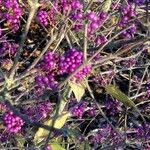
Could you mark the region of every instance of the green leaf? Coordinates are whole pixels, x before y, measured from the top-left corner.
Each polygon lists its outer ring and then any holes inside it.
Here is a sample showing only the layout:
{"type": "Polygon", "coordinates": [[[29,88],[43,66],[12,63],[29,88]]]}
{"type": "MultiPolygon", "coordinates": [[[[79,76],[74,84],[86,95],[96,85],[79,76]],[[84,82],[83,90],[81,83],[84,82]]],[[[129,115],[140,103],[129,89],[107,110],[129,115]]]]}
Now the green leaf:
{"type": "Polygon", "coordinates": [[[23,136],[19,134],[14,135],[16,136],[17,142],[18,147],[24,147],[24,145],[26,141],[24,137],[25,136],[23,136]]]}
{"type": "Polygon", "coordinates": [[[67,86],[63,92],[61,101],[60,102],[59,110],[58,114],[61,114],[65,107],[68,102],[68,100],[70,97],[71,91],[72,93],[70,86],[67,86]]]}
{"type": "Polygon", "coordinates": [[[111,0],[105,0],[102,6],[102,9],[101,10],[105,12],[108,12],[111,6],[112,2],[111,0]]]}
{"type": "Polygon", "coordinates": [[[85,141],[84,150],[91,150],[91,147],[88,142],[89,141],[85,141]]]}
{"type": "Polygon", "coordinates": [[[51,143],[50,142],[50,146],[52,150],[65,150],[61,145],[55,142],[51,143]]]}
{"type": "Polygon", "coordinates": [[[61,101],[60,102],[59,111],[58,109],[58,114],[61,114],[63,111],[68,101],[69,100],[65,97],[62,97],[61,101]]]}
{"type": "Polygon", "coordinates": [[[86,88],[83,83],[77,83],[70,81],[68,82],[71,88],[71,89],[73,92],[75,96],[75,97],[77,100],[79,102],[83,96],[85,92],[85,88],[86,88]]]}
{"type": "Polygon", "coordinates": [[[82,142],[79,146],[79,150],[91,150],[92,149],[88,142],[89,141],[84,141],[86,142],[82,142]]]}
{"type": "MultiPolygon", "coordinates": [[[[63,127],[66,122],[67,118],[71,115],[70,114],[69,112],[63,112],[62,115],[60,115],[56,120],[55,118],[55,122],[54,119],[47,120],[44,124],[50,126],[51,128],[52,124],[54,128],[59,129],[63,127]],[[53,124],[54,123],[54,126],[53,124]]],[[[37,143],[41,142],[43,139],[44,138],[49,134],[49,131],[43,128],[39,128],[34,137],[34,142],[37,143]]]]}
{"type": "Polygon", "coordinates": [[[132,107],[136,108],[134,107],[136,107],[133,101],[129,99],[129,97],[119,90],[119,89],[112,85],[109,85],[105,87],[107,93],[111,95],[119,101],[120,101],[127,106],[132,107]]]}
{"type": "Polygon", "coordinates": [[[73,139],[74,137],[76,139],[81,136],[81,134],[78,130],[74,129],[70,129],[66,128],[67,129],[63,128],[64,134],[64,135],[69,137],[73,139]]]}

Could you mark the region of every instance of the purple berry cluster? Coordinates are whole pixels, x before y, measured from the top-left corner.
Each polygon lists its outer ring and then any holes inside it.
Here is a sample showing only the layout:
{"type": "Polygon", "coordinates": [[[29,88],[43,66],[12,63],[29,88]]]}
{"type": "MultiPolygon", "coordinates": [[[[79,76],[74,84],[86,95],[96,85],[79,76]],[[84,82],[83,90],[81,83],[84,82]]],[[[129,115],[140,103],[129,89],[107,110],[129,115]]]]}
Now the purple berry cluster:
{"type": "Polygon", "coordinates": [[[122,33],[122,36],[125,38],[130,38],[132,37],[136,34],[137,30],[137,26],[136,28],[135,24],[131,24],[133,25],[127,30],[122,33]]]}
{"type": "Polygon", "coordinates": [[[97,39],[96,37],[95,42],[96,46],[98,46],[102,44],[105,44],[107,42],[107,38],[104,36],[97,36],[97,39]]]}
{"type": "Polygon", "coordinates": [[[129,25],[132,27],[130,28],[121,35],[125,38],[132,38],[135,34],[137,30],[135,23],[129,23],[130,20],[137,16],[137,14],[133,6],[131,5],[127,5],[122,7],[121,6],[121,11],[122,15],[121,19],[119,23],[119,26],[123,28],[127,26],[128,25],[129,25]]]}
{"type": "Polygon", "coordinates": [[[60,74],[67,73],[71,73],[75,71],[77,67],[81,64],[83,60],[83,56],[82,52],[80,52],[75,49],[72,49],[68,51],[65,55],[66,56],[62,56],[60,59],[60,74]]]}
{"type": "Polygon", "coordinates": [[[49,52],[45,54],[42,62],[38,67],[40,69],[41,69],[43,74],[42,75],[38,75],[36,78],[36,82],[39,86],[45,88],[43,87],[48,87],[52,89],[55,89],[57,87],[58,83],[55,76],[58,74],[57,67],[58,69],[58,63],[59,59],[57,55],[56,55],[51,52],[49,52]]]}
{"type": "Polygon", "coordinates": [[[131,19],[137,16],[137,14],[133,6],[131,5],[126,5],[122,7],[121,8],[122,17],[119,24],[121,26],[122,26],[127,24],[130,20],[131,19]]]}
{"type": "Polygon", "coordinates": [[[137,129],[136,127],[137,131],[137,135],[141,137],[143,137],[150,140],[150,124],[144,124],[146,123],[138,125],[137,129]]]}
{"type": "Polygon", "coordinates": [[[57,3],[58,7],[59,8],[61,13],[64,14],[70,13],[71,7],[71,3],[73,3],[68,0],[63,1],[65,0],[60,0],[60,3],[57,3]]]}
{"type": "Polygon", "coordinates": [[[120,65],[124,68],[129,68],[136,65],[136,62],[137,60],[133,58],[130,58],[132,59],[120,61],[120,65]]]}
{"type": "Polygon", "coordinates": [[[37,18],[40,23],[45,26],[47,26],[49,23],[48,12],[44,10],[40,10],[37,15],[37,18]]]}
{"type": "Polygon", "coordinates": [[[24,125],[24,121],[19,117],[17,116],[12,112],[6,112],[4,115],[4,116],[3,120],[6,127],[8,131],[13,133],[17,133],[21,130],[23,125],[24,125]]]}
{"type": "MultiPolygon", "coordinates": [[[[34,95],[33,93],[34,96],[32,96],[36,99],[40,97],[39,96],[43,95],[45,90],[45,87],[44,86],[40,86],[41,84],[42,83],[38,83],[38,80],[37,82],[35,78],[36,84],[39,86],[36,86],[33,90],[34,95]]],[[[38,77],[38,76],[37,75],[37,77],[38,77]]]]}
{"type": "Polygon", "coordinates": [[[145,0],[128,0],[130,4],[131,3],[134,3],[138,5],[142,5],[147,1],[145,0]]]}
{"type": "Polygon", "coordinates": [[[117,114],[122,111],[121,104],[119,101],[115,100],[111,99],[113,98],[108,98],[110,99],[107,99],[105,106],[106,106],[106,111],[108,115],[109,113],[110,117],[112,115],[113,116],[117,114]]]}
{"type": "Polygon", "coordinates": [[[77,30],[83,29],[84,27],[84,21],[88,21],[88,33],[91,37],[91,34],[95,34],[94,33],[102,24],[107,17],[107,13],[103,12],[101,12],[98,14],[93,11],[88,12],[85,14],[83,13],[83,9],[81,12],[81,10],[79,11],[75,11],[77,12],[73,15],[72,15],[71,19],[77,22],[76,23],[74,26],[74,29],[77,30]]]}
{"type": "Polygon", "coordinates": [[[91,105],[87,111],[88,116],[91,117],[92,117],[96,116],[97,112],[97,110],[96,112],[97,106],[95,104],[91,104],[91,105]]]}
{"type": "Polygon", "coordinates": [[[43,70],[47,71],[48,72],[52,72],[50,71],[56,70],[58,61],[58,56],[55,54],[51,52],[49,52],[45,54],[43,60],[43,66],[41,66],[43,70]]]}
{"type": "Polygon", "coordinates": [[[93,76],[93,81],[97,84],[101,86],[101,85],[104,86],[109,85],[107,84],[111,83],[111,81],[114,76],[114,73],[111,69],[110,73],[102,75],[101,74],[97,74],[94,78],[93,76]]]}
{"type": "Polygon", "coordinates": [[[105,12],[100,12],[98,15],[94,12],[92,11],[88,13],[86,17],[88,19],[86,20],[90,20],[89,21],[88,31],[89,35],[91,34],[101,26],[104,21],[107,17],[107,13],[105,12]]]}
{"type": "Polygon", "coordinates": [[[0,52],[1,56],[0,57],[3,57],[4,55],[9,54],[10,56],[14,56],[16,53],[18,46],[19,45],[13,42],[10,42],[6,40],[4,42],[0,43],[0,52]]]}
{"type": "Polygon", "coordinates": [[[55,25],[56,25],[57,20],[61,17],[60,14],[64,14],[68,16],[71,20],[75,22],[73,26],[73,29],[77,31],[84,29],[84,23],[85,21],[88,22],[88,34],[90,35],[94,33],[103,23],[106,19],[107,17],[107,13],[102,11],[98,13],[91,10],[88,10],[85,14],[84,11],[84,5],[80,2],[82,1],[77,0],[73,1],[67,0],[62,0],[58,2],[54,2],[52,7],[48,10],[47,11],[40,9],[42,10],[39,10],[37,17],[40,23],[47,27],[48,24],[55,25]]]}
{"type": "Polygon", "coordinates": [[[61,13],[67,14],[68,13],[72,13],[73,10],[73,14],[74,14],[78,12],[81,12],[83,8],[83,4],[78,0],[71,1],[69,0],[60,0],[60,3],[58,3],[59,8],[60,6],[61,13]]]}
{"type": "MultiPolygon", "coordinates": [[[[141,141],[141,138],[145,139],[143,140],[150,140],[150,124],[148,123],[140,123],[132,125],[132,127],[128,128],[127,134],[128,133],[127,135],[128,139],[132,140],[141,141]],[[138,137],[142,137],[140,138],[138,137]]],[[[141,145],[143,145],[142,142],[141,145]]]]}
{"type": "Polygon", "coordinates": [[[77,14],[83,12],[83,4],[81,4],[79,0],[72,1],[68,0],[61,0],[58,2],[54,2],[52,7],[48,11],[40,9],[37,16],[37,18],[42,25],[47,26],[48,26],[48,24],[52,25],[56,25],[59,18],[61,17],[60,14],[63,14],[68,15],[69,13],[70,18],[78,19],[81,18],[79,14],[77,14]],[[70,11],[73,10],[73,13],[70,11]]]}
{"type": "MultiPolygon", "coordinates": [[[[83,53],[75,49],[70,49],[65,55],[60,58],[60,62],[59,66],[60,66],[59,68],[60,74],[66,73],[69,74],[73,73],[83,62],[83,53]]],[[[74,77],[76,82],[78,82],[82,80],[90,73],[92,68],[91,65],[89,65],[85,67],[74,76],[76,77],[74,77]]]]}
{"type": "Polygon", "coordinates": [[[50,115],[53,109],[52,110],[52,106],[51,102],[50,102],[44,101],[46,102],[41,102],[33,106],[31,106],[29,105],[24,107],[23,112],[25,114],[29,116],[30,118],[31,119],[35,121],[39,121],[44,119],[50,115]]]}
{"type": "Polygon", "coordinates": [[[44,88],[48,88],[55,89],[57,88],[58,83],[55,78],[54,74],[49,74],[45,75],[41,76],[43,75],[39,76],[36,77],[36,82],[38,85],[39,86],[44,88]]]}
{"type": "Polygon", "coordinates": [[[58,2],[55,2],[53,3],[54,7],[51,7],[51,8],[48,14],[49,14],[49,21],[50,25],[53,25],[51,26],[56,25],[57,25],[59,16],[58,12],[61,12],[61,7],[60,7],[58,2]],[[57,10],[57,11],[56,12],[56,10],[57,10]]]}
{"type": "Polygon", "coordinates": [[[85,17],[84,18],[83,4],[79,1],[75,1],[73,2],[72,2],[71,6],[72,10],[74,10],[72,14],[70,15],[70,19],[74,21],[76,21],[76,22],[73,27],[74,30],[77,31],[81,30],[83,27],[83,21],[85,17]]]}
{"type": "Polygon", "coordinates": [[[10,139],[10,133],[7,131],[1,129],[0,132],[0,140],[1,142],[5,142],[10,139]]]}
{"type": "MultiPolygon", "coordinates": [[[[37,67],[41,70],[41,75],[38,75],[35,80],[38,86],[45,88],[47,88],[56,89],[58,85],[58,76],[61,76],[65,74],[70,74],[74,72],[83,62],[83,52],[79,51],[75,49],[69,49],[63,56],[61,55],[55,55],[51,52],[46,53],[41,64],[37,67]]],[[[75,82],[79,82],[85,78],[91,72],[92,68],[92,66],[91,65],[87,65],[72,78],[72,80],[75,80],[75,82]]]]}
{"type": "Polygon", "coordinates": [[[39,112],[39,117],[43,119],[45,118],[51,113],[53,109],[52,110],[52,106],[51,102],[43,102],[39,104],[38,105],[36,109],[37,109],[37,112],[39,112]]]}
{"type": "Polygon", "coordinates": [[[86,102],[82,102],[78,104],[70,111],[72,112],[73,116],[75,116],[81,119],[83,115],[86,110],[88,103],[86,102]]]}
{"type": "Polygon", "coordinates": [[[18,4],[18,0],[4,0],[3,2],[2,0],[3,10],[1,17],[4,19],[6,19],[6,21],[9,27],[13,29],[13,31],[17,31],[19,28],[20,23],[20,19],[22,15],[22,11],[23,12],[21,7],[19,3],[18,4]]]}
{"type": "Polygon", "coordinates": [[[72,1],[71,6],[72,9],[75,10],[80,10],[80,12],[83,8],[83,4],[78,0],[74,0],[76,1],[72,1]]]}
{"type": "Polygon", "coordinates": [[[96,134],[95,132],[93,136],[92,134],[89,138],[92,144],[93,143],[95,145],[96,145],[103,142],[107,139],[107,137],[109,134],[111,130],[111,128],[107,126],[104,128],[103,127],[96,130],[96,134]]]}
{"type": "Polygon", "coordinates": [[[92,134],[94,135],[89,136],[89,138],[91,142],[94,146],[96,148],[98,148],[98,146],[105,142],[106,142],[110,145],[108,146],[112,145],[117,144],[123,141],[123,139],[114,131],[110,125],[103,125],[103,126],[95,130],[96,131],[92,134]]]}

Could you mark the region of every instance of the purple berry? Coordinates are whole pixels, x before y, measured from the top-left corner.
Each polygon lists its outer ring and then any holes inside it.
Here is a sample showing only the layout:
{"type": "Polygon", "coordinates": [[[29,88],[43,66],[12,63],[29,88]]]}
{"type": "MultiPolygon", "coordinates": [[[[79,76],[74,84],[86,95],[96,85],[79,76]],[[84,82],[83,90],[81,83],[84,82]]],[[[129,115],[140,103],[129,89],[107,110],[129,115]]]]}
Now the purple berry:
{"type": "Polygon", "coordinates": [[[4,120],[4,124],[9,132],[16,133],[18,133],[21,129],[24,124],[24,122],[21,118],[17,116],[12,112],[6,112],[4,115],[3,122],[4,120]]]}
{"type": "Polygon", "coordinates": [[[49,22],[48,19],[48,12],[44,10],[40,10],[37,15],[37,17],[39,21],[42,25],[47,26],[49,22]]]}

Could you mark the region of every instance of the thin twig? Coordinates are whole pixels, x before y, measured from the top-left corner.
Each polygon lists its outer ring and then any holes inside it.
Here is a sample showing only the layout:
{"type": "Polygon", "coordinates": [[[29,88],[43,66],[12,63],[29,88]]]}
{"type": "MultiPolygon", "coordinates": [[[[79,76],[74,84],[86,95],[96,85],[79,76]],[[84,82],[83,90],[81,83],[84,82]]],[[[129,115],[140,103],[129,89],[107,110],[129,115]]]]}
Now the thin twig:
{"type": "Polygon", "coordinates": [[[10,72],[10,77],[12,80],[15,74],[15,71],[20,57],[22,50],[23,52],[23,47],[26,39],[27,37],[27,35],[29,31],[30,25],[32,21],[37,9],[38,9],[38,5],[36,4],[38,4],[38,0],[36,0],[34,3],[34,5],[32,5],[30,10],[29,17],[28,17],[24,33],[22,35],[19,47],[17,51],[17,52],[14,62],[13,66],[10,72]]]}
{"type": "Polygon", "coordinates": [[[88,26],[87,22],[85,25],[84,36],[84,61],[86,61],[87,57],[87,44],[88,40],[87,35],[88,31],[87,33],[88,26]]]}

